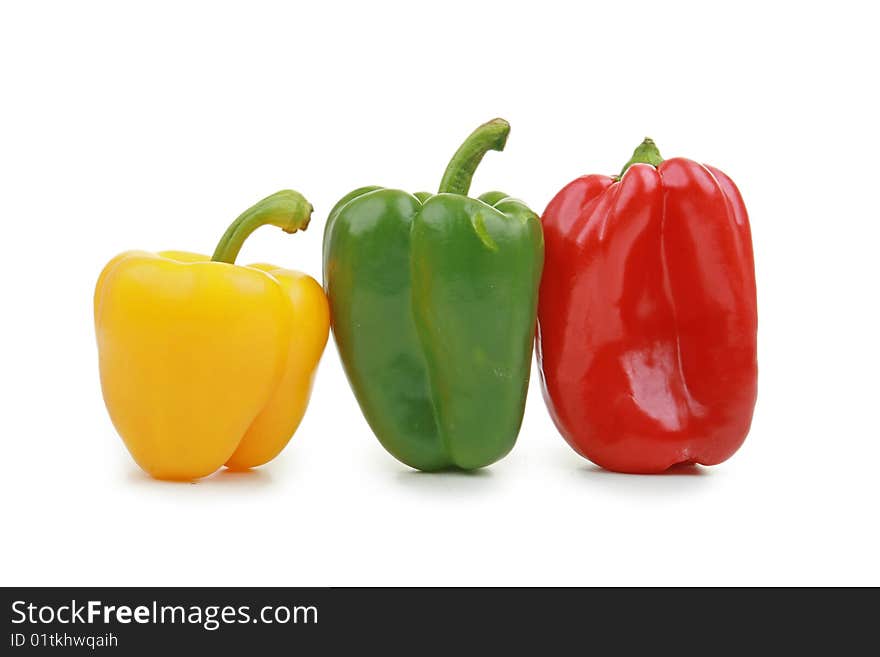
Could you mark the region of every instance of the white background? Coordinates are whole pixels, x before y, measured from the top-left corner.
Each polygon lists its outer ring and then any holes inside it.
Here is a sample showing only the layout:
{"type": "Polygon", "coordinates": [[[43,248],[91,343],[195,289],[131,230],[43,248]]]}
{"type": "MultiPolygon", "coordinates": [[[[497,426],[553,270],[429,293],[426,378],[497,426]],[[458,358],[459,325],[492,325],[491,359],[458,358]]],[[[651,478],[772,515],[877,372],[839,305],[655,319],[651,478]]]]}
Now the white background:
{"type": "Polygon", "coordinates": [[[216,3],[4,3],[0,16],[0,280],[2,284],[0,431],[1,582],[6,585],[849,584],[880,584],[878,521],[878,221],[877,34],[869,3],[622,3],[492,2],[392,3],[243,3],[236,10],[216,3]],[[247,242],[239,262],[269,261],[320,276],[321,235],[327,210],[346,192],[365,183],[433,191],[453,150],[476,125],[495,116],[507,117],[513,128],[505,153],[489,153],[475,179],[474,194],[498,187],[522,198],[539,212],[562,185],[585,172],[616,173],[645,135],[653,136],[665,157],[680,155],[715,164],[737,181],[750,211],[756,253],[760,316],[760,393],[753,429],[743,448],[728,463],[693,474],[627,476],[602,472],[575,454],[557,434],[545,409],[535,372],[519,442],[509,457],[479,474],[417,474],[390,458],[370,433],[345,380],[333,341],[328,344],[305,421],[281,458],[249,475],[220,474],[194,485],[153,482],[136,468],[112,428],[101,401],[91,312],[92,285],[105,262],[121,250],[175,248],[210,252],[230,220],[257,199],[286,186],[303,191],[317,209],[310,230],[292,237],[265,227],[247,242]]]}

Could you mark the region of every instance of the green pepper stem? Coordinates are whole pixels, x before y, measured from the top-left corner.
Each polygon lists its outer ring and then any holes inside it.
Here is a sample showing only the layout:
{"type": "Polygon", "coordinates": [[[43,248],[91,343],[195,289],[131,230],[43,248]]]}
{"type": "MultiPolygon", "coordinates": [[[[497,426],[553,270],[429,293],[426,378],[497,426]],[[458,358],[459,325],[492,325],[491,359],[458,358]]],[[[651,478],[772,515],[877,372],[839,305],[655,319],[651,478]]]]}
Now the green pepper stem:
{"type": "Polygon", "coordinates": [[[474,173],[486,153],[490,150],[503,151],[510,129],[509,123],[503,119],[496,118],[480,126],[466,139],[453,156],[448,165],[442,179],[439,189],[439,193],[451,193],[464,195],[468,193],[474,173]]]}
{"type": "Polygon", "coordinates": [[[624,174],[631,165],[638,163],[644,163],[649,164],[655,167],[659,166],[663,161],[658,148],[651,138],[645,138],[643,142],[637,147],[629,161],[624,165],[618,178],[622,178],[624,174]]]}
{"type": "Polygon", "coordinates": [[[229,227],[220,240],[211,259],[215,262],[234,263],[244,242],[254,230],[261,226],[270,224],[278,227],[288,233],[293,233],[307,228],[313,209],[312,205],[298,192],[291,190],[282,190],[263,199],[242,213],[229,227]]]}

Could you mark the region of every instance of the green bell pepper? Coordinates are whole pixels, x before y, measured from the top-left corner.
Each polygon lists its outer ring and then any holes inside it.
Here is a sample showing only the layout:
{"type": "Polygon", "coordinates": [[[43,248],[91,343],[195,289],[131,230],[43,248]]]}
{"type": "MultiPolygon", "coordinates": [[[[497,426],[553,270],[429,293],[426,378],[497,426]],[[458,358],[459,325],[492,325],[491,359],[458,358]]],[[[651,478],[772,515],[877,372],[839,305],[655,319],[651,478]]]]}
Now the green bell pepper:
{"type": "Polygon", "coordinates": [[[358,188],[339,201],[328,217],[323,244],[324,282],[331,306],[332,327],[346,374],[368,423],[384,447],[404,464],[425,471],[482,468],[500,459],[512,449],[521,425],[527,391],[536,318],[537,296],[543,262],[543,236],[539,217],[521,202],[495,191],[474,199],[467,196],[473,174],[487,150],[504,150],[510,124],[497,118],[477,128],[453,156],[436,195],[373,187],[358,188]]]}

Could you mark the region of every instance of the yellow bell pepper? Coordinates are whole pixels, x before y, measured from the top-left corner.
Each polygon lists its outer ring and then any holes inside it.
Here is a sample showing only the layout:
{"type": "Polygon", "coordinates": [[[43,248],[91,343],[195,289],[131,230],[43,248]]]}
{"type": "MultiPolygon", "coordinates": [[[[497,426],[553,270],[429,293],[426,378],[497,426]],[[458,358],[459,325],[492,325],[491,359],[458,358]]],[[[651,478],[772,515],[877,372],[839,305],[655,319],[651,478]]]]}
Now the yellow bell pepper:
{"type": "Polygon", "coordinates": [[[315,371],[329,336],[329,307],[321,286],[309,275],[264,264],[237,266],[233,264],[244,240],[260,225],[273,224],[290,233],[307,227],[313,207],[299,194],[286,189],[261,201],[237,218],[223,237],[212,257],[176,251],[153,253],[132,250],[115,257],[103,270],[95,287],[94,312],[101,382],[105,403],[113,423],[135,461],[149,474],[159,479],[192,480],[209,475],[225,464],[230,469],[245,469],[264,464],[279,454],[299,425],[308,403],[315,371]]]}

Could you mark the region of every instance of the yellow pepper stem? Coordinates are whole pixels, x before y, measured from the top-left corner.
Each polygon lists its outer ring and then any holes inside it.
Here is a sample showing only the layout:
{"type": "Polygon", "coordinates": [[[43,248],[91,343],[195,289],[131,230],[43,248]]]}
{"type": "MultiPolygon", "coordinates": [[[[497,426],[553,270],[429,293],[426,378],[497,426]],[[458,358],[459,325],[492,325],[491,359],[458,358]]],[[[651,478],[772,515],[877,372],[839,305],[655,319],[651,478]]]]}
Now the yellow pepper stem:
{"type": "Polygon", "coordinates": [[[244,242],[254,230],[263,225],[274,225],[289,233],[294,233],[299,230],[306,230],[314,207],[299,193],[292,190],[282,190],[263,199],[241,214],[229,227],[220,240],[211,259],[212,261],[233,264],[237,257],[244,242]]]}

